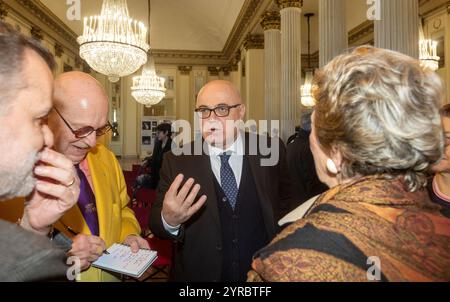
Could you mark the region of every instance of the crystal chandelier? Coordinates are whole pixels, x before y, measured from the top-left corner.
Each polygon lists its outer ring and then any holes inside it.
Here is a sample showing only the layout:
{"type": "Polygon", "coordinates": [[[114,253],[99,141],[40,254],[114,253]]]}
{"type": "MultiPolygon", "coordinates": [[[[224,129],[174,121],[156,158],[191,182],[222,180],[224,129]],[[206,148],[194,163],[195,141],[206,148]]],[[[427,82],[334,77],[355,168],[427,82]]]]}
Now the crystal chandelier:
{"type": "Polygon", "coordinates": [[[101,15],[86,17],[84,19],[84,30],[82,35],[77,40],[80,45],[80,55],[89,65],[94,70],[107,76],[111,82],[117,82],[120,78],[131,74],[137,71],[142,65],[146,63],[149,46],[146,41],[147,29],[142,22],[138,22],[130,18],[126,0],[104,0],[102,6],[101,15]]]}
{"type": "Polygon", "coordinates": [[[154,61],[153,57],[149,54],[148,62],[143,68],[142,75],[133,77],[133,86],[131,87],[132,95],[136,101],[146,106],[146,107],[150,107],[158,103],[165,97],[166,93],[165,82],[165,78],[157,76],[155,69],[154,61]]]}
{"type": "Polygon", "coordinates": [[[310,49],[311,45],[310,38],[310,18],[314,16],[314,14],[312,13],[308,13],[304,15],[307,19],[308,29],[308,68],[306,71],[305,81],[304,85],[301,86],[301,104],[305,107],[311,107],[315,106],[316,103],[312,92],[314,88],[312,83],[314,75],[314,71],[311,67],[311,60],[310,49]]]}
{"type": "Polygon", "coordinates": [[[315,85],[312,84],[313,80],[313,75],[314,77],[312,70],[306,72],[305,83],[305,84],[301,86],[301,104],[305,107],[313,107],[317,104],[313,96],[313,90],[315,85]]]}
{"type": "Polygon", "coordinates": [[[440,58],[437,54],[437,43],[436,41],[424,39],[425,40],[420,40],[420,57],[421,65],[425,68],[431,69],[431,70],[435,71],[439,69],[439,62],[440,58]]]}
{"type": "MultiPolygon", "coordinates": [[[[131,87],[132,95],[136,101],[146,106],[146,107],[150,107],[158,103],[165,97],[166,93],[165,82],[165,78],[159,77],[156,73],[154,60],[149,51],[147,63],[143,68],[142,75],[133,77],[133,86],[131,87]]],[[[149,18],[148,23],[150,28],[151,5],[150,0],[148,2],[149,14],[148,12],[149,18]]],[[[150,36],[149,39],[150,42],[150,36]]]]}

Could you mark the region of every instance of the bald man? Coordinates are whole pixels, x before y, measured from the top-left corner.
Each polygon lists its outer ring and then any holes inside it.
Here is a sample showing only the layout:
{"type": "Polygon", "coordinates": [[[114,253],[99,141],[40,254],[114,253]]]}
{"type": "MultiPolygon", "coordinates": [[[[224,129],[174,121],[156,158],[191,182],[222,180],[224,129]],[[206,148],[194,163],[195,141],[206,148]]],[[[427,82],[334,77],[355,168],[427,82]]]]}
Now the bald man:
{"type": "Polygon", "coordinates": [[[245,107],[238,91],[229,81],[213,81],[204,86],[197,97],[196,110],[201,125],[203,152],[196,156],[194,152],[197,142],[190,143],[184,150],[192,150],[191,155],[176,156],[173,152],[168,152],[163,161],[157,199],[152,209],[150,224],[151,229],[156,236],[177,240],[171,275],[173,281],[245,281],[250,268],[253,254],[272,240],[277,232],[277,223],[282,205],[291,202],[291,189],[285,157],[285,149],[280,140],[270,139],[270,146],[276,146],[273,150],[279,150],[279,160],[274,166],[261,166],[263,157],[259,149],[255,156],[251,151],[250,142],[256,143],[267,138],[243,132],[234,127],[235,123],[244,119],[245,107]]]}
{"type": "MultiPolygon", "coordinates": [[[[67,235],[75,235],[69,255],[80,257],[84,270],[102,254],[105,249],[115,243],[123,243],[129,245],[133,251],[137,252],[139,248],[149,248],[147,241],[139,236],[141,230],[133,211],[127,207],[129,200],[127,193],[126,185],[120,165],[112,152],[102,145],[97,143],[97,138],[107,133],[111,128],[108,119],[108,98],[102,86],[92,76],[79,72],[70,72],[61,75],[55,80],[54,103],[54,108],[49,117],[48,125],[54,134],[54,148],[71,160],[77,171],[80,181],[80,195],[77,206],[62,217],[56,227],[67,235]]],[[[91,267],[81,274],[81,281],[118,281],[116,277],[104,271],[91,267]]]]}

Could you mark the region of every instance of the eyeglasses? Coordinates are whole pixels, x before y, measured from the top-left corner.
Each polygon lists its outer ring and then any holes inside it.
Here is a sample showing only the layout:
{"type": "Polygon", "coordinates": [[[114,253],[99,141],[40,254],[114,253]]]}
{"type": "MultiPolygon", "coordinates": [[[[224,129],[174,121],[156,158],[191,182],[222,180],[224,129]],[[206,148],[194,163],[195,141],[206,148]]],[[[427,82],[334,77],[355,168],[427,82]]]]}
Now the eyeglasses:
{"type": "Polygon", "coordinates": [[[212,112],[218,117],[228,117],[231,109],[236,108],[242,105],[243,104],[239,104],[231,106],[224,105],[220,105],[215,108],[212,109],[204,107],[196,109],[195,110],[195,111],[201,119],[206,119],[210,117],[212,112]]]}
{"type": "Polygon", "coordinates": [[[73,129],[56,108],[54,108],[54,109],[59,116],[75,136],[75,137],[80,139],[83,138],[88,137],[91,133],[96,132],[96,136],[99,137],[105,134],[111,130],[112,126],[109,121],[106,125],[97,129],[94,129],[94,128],[90,126],[86,126],[76,130],[73,129]]]}

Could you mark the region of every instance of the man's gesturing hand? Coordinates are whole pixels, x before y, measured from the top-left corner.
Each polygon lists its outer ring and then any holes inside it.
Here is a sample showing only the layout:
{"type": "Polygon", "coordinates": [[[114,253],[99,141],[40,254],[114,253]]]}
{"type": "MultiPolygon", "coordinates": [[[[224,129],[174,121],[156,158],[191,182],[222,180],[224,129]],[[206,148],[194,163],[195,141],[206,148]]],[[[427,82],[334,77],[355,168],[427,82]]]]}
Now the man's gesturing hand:
{"type": "Polygon", "coordinates": [[[187,221],[193,215],[205,204],[207,197],[204,195],[199,198],[197,202],[195,202],[197,196],[200,190],[200,185],[196,184],[194,179],[187,180],[180,191],[179,189],[184,179],[184,175],[179,174],[171,185],[164,198],[162,212],[165,221],[172,226],[178,226],[187,221]]]}

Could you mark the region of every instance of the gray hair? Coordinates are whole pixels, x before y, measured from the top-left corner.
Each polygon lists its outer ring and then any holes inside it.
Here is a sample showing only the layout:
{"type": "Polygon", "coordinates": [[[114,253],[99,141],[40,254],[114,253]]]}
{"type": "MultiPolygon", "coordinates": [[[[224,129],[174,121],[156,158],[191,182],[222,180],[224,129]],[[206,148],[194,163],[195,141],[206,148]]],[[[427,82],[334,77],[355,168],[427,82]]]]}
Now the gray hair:
{"type": "Polygon", "coordinates": [[[53,70],[56,64],[52,54],[35,39],[26,37],[15,30],[9,25],[1,21],[0,22],[0,114],[5,113],[8,106],[14,98],[10,95],[14,90],[18,88],[18,76],[22,69],[23,58],[25,53],[25,49],[29,49],[35,51],[47,64],[50,69],[53,70]]]}
{"type": "Polygon", "coordinates": [[[443,83],[437,74],[421,67],[419,61],[400,53],[368,46],[363,46],[335,58],[316,75],[315,81],[317,88],[314,93],[317,101],[315,117],[315,126],[319,143],[329,152],[334,148],[338,149],[343,157],[342,173],[344,178],[381,174],[391,178],[403,175],[407,191],[413,192],[426,185],[426,169],[441,158],[443,151],[443,137],[439,109],[445,97],[443,83]]]}

